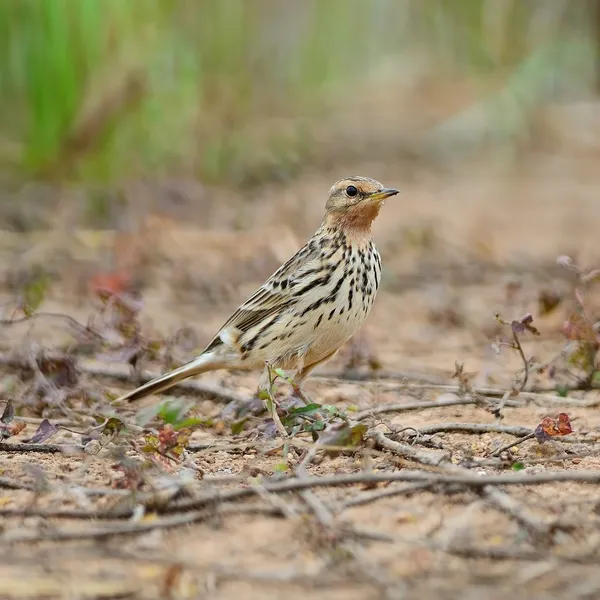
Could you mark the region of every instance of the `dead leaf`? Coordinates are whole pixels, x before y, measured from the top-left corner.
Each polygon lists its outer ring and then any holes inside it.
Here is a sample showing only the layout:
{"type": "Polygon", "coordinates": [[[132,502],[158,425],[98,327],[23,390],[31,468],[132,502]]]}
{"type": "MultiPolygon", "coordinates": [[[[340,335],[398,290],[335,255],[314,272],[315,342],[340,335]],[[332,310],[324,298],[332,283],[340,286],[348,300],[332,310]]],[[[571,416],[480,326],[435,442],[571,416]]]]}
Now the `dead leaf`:
{"type": "Polygon", "coordinates": [[[30,439],[26,440],[26,443],[41,443],[47,440],[52,436],[59,431],[59,427],[50,423],[48,419],[44,419],[40,424],[34,435],[30,439]]]}

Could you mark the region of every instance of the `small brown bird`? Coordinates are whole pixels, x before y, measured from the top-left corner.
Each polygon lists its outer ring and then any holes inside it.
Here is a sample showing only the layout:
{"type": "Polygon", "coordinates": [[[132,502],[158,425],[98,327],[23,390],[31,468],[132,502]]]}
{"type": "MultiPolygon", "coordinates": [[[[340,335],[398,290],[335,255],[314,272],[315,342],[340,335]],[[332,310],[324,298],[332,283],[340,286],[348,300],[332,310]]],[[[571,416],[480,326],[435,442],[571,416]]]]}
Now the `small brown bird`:
{"type": "Polygon", "coordinates": [[[397,194],[398,190],[385,188],[373,179],[355,176],[340,180],[331,188],[325,208],[324,221],[308,243],[283,265],[244,303],[237,309],[199,356],[186,364],[139,387],[118,399],[133,401],[165,390],[185,379],[207,371],[222,369],[265,369],[260,389],[266,387],[268,375],[265,365],[294,372],[294,392],[304,399],[301,386],[312,370],[334,356],[340,347],[358,331],[369,314],[380,283],[382,261],[371,237],[371,226],[386,198],[397,194]]]}

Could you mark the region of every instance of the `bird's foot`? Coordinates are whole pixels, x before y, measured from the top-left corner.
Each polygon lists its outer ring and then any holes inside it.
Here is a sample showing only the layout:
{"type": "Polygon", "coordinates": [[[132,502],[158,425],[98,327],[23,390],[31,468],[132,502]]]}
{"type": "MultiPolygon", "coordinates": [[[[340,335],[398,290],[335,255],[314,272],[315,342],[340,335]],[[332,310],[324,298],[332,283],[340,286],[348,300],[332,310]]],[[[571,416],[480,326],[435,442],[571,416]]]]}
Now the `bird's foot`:
{"type": "Polygon", "coordinates": [[[310,397],[306,394],[301,386],[297,384],[293,384],[291,397],[300,400],[305,405],[313,403],[310,397]]]}

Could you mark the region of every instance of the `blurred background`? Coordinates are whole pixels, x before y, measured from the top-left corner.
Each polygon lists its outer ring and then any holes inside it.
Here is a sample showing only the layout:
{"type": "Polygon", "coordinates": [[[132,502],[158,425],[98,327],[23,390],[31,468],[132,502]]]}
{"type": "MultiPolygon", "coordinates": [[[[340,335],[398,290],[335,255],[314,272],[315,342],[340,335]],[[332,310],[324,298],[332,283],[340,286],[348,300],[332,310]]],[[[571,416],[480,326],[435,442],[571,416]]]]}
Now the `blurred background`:
{"type": "MultiPolygon", "coordinates": [[[[350,174],[368,175],[402,190],[374,226],[386,267],[385,290],[396,293],[422,284],[435,287],[433,304],[440,304],[439,286],[499,278],[552,265],[559,253],[590,261],[596,258],[600,138],[600,2],[595,0],[317,0],[136,0],[28,0],[0,3],[0,245],[6,290],[13,294],[43,276],[45,300],[73,304],[100,274],[116,274],[145,291],[149,304],[161,310],[160,325],[170,328],[174,299],[182,308],[174,318],[198,318],[198,306],[217,306],[218,320],[303,243],[319,224],[327,191],[334,181],[350,174]]],[[[207,337],[215,324],[202,312],[207,337]]]]}
{"type": "MultiPolygon", "coordinates": [[[[400,380],[450,384],[459,360],[473,384],[510,390],[525,360],[530,366],[529,384],[563,393],[598,383],[600,293],[576,302],[577,275],[557,266],[557,256],[568,255],[585,272],[600,267],[600,0],[0,0],[0,367],[0,400],[16,397],[17,410],[38,417],[68,417],[64,444],[88,437],[89,415],[122,415],[106,408],[107,393],[136,387],[129,367],[160,372],[197,354],[236,307],[318,229],[330,185],[349,174],[372,177],[402,192],[388,201],[372,229],[385,268],[378,297],[362,332],[306,384],[318,403],[363,409],[383,403],[449,397],[435,392],[407,392],[400,380]],[[498,335],[512,343],[511,328],[497,323],[496,310],[509,322],[531,312],[539,337],[520,327],[524,354],[493,342],[498,335]],[[394,375],[392,381],[364,382],[378,368],[394,375]],[[111,361],[124,368],[119,383],[104,363],[111,361]],[[121,314],[104,290],[122,295],[121,314]],[[68,387],[80,367],[85,385],[68,387]],[[80,323],[100,332],[91,342],[80,323]],[[360,371],[354,384],[346,380],[349,370],[360,371]],[[60,358],[42,361],[50,349],[60,358]]],[[[322,582],[344,582],[343,598],[391,597],[385,579],[408,578],[402,597],[427,597],[421,589],[435,589],[435,598],[505,598],[505,589],[540,589],[546,599],[559,584],[562,598],[592,598],[598,581],[583,568],[598,554],[589,490],[575,483],[562,491],[555,485],[527,497],[523,489],[499,503],[515,523],[462,493],[397,498],[353,512],[365,539],[382,540],[376,529],[398,536],[358,554],[337,544],[346,534],[316,524],[304,532],[293,519],[275,521],[259,515],[207,512],[207,526],[117,540],[119,547],[98,543],[9,545],[0,576],[3,593],[39,590],[38,597],[134,597],[138,581],[163,578],[142,597],[171,598],[172,586],[211,598],[317,597],[323,561],[322,582]],[[487,542],[478,563],[431,552],[472,540],[463,522],[479,527],[487,542]],[[218,589],[238,568],[214,569],[221,562],[258,574],[228,594],[218,589]],[[368,573],[371,596],[356,584],[351,571],[368,573]],[[270,596],[261,586],[293,584],[270,596]],[[132,562],[131,558],[155,555],[160,563],[132,562]],[[470,581],[478,594],[461,592],[470,581]]],[[[90,435],[85,454],[5,454],[2,477],[26,482],[12,493],[14,508],[90,507],[83,486],[115,487],[113,459],[90,435]]],[[[230,450],[198,454],[193,476],[209,489],[287,468],[288,446],[250,445],[260,429],[223,425],[238,414],[207,398],[191,397],[202,441],[231,441],[230,450]]],[[[494,417],[477,406],[449,406],[382,419],[400,431],[444,421],[491,422],[494,417]]],[[[328,459],[314,466],[317,473],[389,468],[381,451],[328,459]]],[[[201,377],[245,398],[255,391],[259,375],[219,371],[201,377]]],[[[565,403],[579,441],[597,441],[598,411],[565,403]]],[[[453,456],[492,469],[471,459],[489,455],[497,435],[451,441],[453,456]]],[[[3,535],[39,533],[61,541],[61,526],[41,518],[18,516],[3,535]]],[[[507,413],[506,424],[533,427],[562,404],[531,404],[507,413]]],[[[565,469],[598,468],[597,457],[578,462],[597,446],[578,442],[565,469]]],[[[536,445],[513,456],[551,457],[556,445],[536,445]]],[[[80,530],[74,523],[64,527],[65,539],[80,530]]],[[[405,458],[395,458],[391,468],[406,468],[405,458]]],[[[0,499],[0,513],[11,500],[6,492],[0,499]]],[[[97,506],[114,506],[108,493],[97,506]]],[[[111,418],[104,431],[119,433],[111,418]]]]}

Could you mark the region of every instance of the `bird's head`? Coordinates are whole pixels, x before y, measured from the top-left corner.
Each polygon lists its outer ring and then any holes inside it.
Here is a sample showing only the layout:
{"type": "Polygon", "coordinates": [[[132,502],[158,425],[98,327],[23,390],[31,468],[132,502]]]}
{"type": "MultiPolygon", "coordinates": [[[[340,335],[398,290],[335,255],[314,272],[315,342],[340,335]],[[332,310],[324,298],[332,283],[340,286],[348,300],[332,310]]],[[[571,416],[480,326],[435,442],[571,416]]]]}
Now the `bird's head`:
{"type": "Polygon", "coordinates": [[[326,206],[326,220],[331,226],[362,230],[369,230],[372,222],[378,215],[379,211],[387,198],[399,193],[398,189],[386,188],[376,180],[364,177],[355,176],[343,179],[335,183],[330,190],[326,206]]]}

